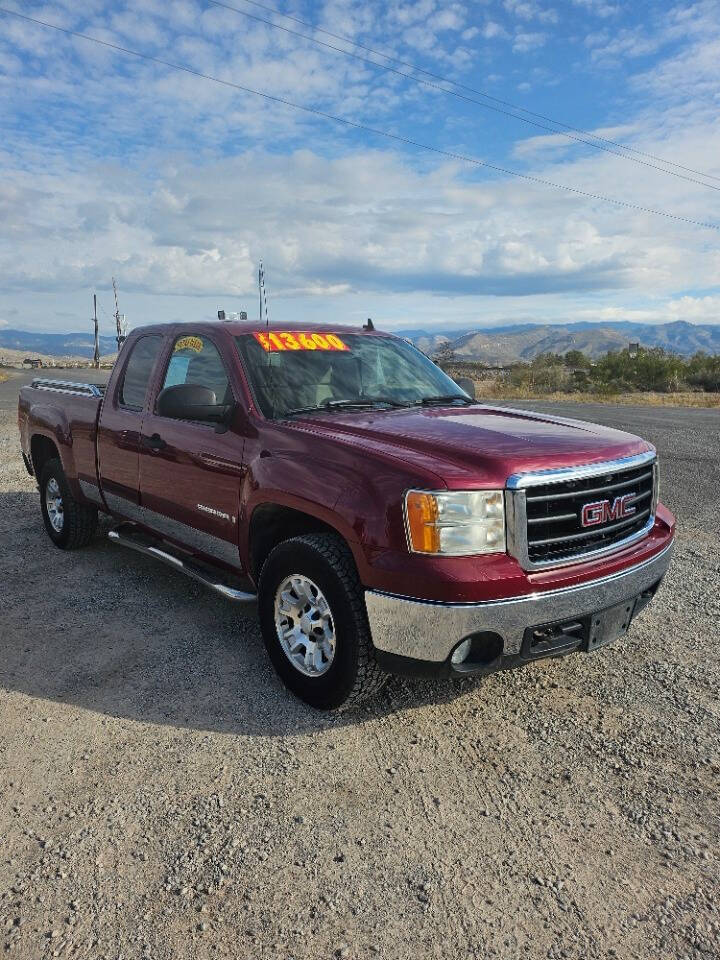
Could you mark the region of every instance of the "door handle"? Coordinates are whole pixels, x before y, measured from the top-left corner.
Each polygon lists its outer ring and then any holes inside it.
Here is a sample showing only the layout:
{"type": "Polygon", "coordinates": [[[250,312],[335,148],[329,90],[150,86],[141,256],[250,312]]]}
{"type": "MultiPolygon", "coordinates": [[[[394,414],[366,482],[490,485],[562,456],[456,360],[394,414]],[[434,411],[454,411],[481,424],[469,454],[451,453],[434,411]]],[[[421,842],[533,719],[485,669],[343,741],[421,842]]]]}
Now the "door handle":
{"type": "Polygon", "coordinates": [[[156,433],[149,437],[143,437],[143,446],[144,446],[156,452],[165,448],[168,444],[156,433]]]}

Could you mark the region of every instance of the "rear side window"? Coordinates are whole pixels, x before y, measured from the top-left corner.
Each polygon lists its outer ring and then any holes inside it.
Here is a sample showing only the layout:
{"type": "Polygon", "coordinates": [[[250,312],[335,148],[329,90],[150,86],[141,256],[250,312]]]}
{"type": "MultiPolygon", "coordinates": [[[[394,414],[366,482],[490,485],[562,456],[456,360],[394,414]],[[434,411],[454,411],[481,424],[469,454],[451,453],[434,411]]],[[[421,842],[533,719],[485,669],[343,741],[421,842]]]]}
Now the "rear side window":
{"type": "Polygon", "coordinates": [[[183,335],[175,341],[162,389],[180,384],[193,384],[207,387],[215,393],[216,403],[220,405],[233,402],[233,398],[227,374],[223,362],[215,345],[205,337],[197,335],[183,335]]]}
{"type": "Polygon", "coordinates": [[[119,396],[120,403],[124,406],[139,410],[143,410],[149,382],[162,341],[162,337],[153,335],[140,338],[133,347],[126,367],[124,377],[119,396]]]}

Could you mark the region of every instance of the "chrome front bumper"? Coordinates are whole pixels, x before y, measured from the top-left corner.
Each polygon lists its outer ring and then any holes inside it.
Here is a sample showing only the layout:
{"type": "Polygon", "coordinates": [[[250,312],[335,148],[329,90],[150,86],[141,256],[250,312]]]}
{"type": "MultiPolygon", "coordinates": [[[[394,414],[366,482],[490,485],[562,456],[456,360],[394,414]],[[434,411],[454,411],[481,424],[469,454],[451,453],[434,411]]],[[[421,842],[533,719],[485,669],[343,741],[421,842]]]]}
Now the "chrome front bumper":
{"type": "Polygon", "coordinates": [[[503,657],[512,657],[520,654],[526,629],[545,623],[580,618],[611,607],[638,596],[656,585],[663,577],[670,563],[673,547],[671,542],[663,551],[650,559],[613,575],[576,586],[495,601],[467,604],[448,604],[401,597],[369,590],[365,595],[371,633],[376,648],[379,652],[398,657],[439,664],[447,661],[456,645],[468,635],[485,631],[499,635],[503,642],[503,657]]]}

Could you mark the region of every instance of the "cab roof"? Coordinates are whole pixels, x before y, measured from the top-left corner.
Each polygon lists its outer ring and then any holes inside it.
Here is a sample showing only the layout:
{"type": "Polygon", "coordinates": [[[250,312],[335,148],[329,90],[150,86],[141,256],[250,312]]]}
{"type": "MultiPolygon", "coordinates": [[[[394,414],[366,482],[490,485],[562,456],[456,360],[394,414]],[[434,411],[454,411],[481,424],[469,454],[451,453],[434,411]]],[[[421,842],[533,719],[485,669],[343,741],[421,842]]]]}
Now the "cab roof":
{"type": "Polygon", "coordinates": [[[186,329],[191,330],[210,330],[226,332],[233,336],[258,333],[279,332],[302,332],[326,334],[334,333],[341,334],[355,334],[389,336],[394,336],[389,333],[377,330],[364,330],[360,324],[356,325],[340,324],[336,325],[311,323],[271,323],[267,326],[264,322],[256,321],[214,321],[181,322],[152,325],[148,325],[141,328],[136,328],[131,332],[136,333],[139,329],[160,333],[172,333],[186,329]]]}

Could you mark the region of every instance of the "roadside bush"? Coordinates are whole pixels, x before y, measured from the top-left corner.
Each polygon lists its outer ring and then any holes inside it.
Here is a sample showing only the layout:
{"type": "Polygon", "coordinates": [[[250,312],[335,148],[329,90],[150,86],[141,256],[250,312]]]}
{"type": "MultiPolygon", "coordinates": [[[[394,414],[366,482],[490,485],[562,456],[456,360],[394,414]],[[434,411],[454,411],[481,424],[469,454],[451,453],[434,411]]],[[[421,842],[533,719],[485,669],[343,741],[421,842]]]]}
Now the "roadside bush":
{"type": "MultiPolygon", "coordinates": [[[[625,350],[607,354],[595,362],[577,350],[570,351],[564,356],[551,353],[540,354],[529,363],[516,364],[498,375],[494,372],[492,386],[488,382],[486,391],[498,397],[505,393],[526,396],[577,392],[605,395],[639,392],[674,393],[685,391],[720,392],[720,355],[709,355],[701,352],[688,359],[665,351],[661,348],[641,349],[635,353],[625,350]]],[[[462,375],[487,382],[488,373],[484,373],[481,365],[465,361],[462,365],[462,375]]]]}
{"type": "Polygon", "coordinates": [[[687,381],[690,386],[709,392],[720,392],[720,355],[709,355],[699,351],[688,361],[687,381]]]}
{"type": "Polygon", "coordinates": [[[634,356],[627,350],[608,354],[599,360],[592,369],[592,379],[596,382],[625,384],[624,389],[670,392],[679,390],[684,381],[687,363],[682,357],[672,354],[667,354],[661,347],[648,350],[641,350],[634,356]]]}

